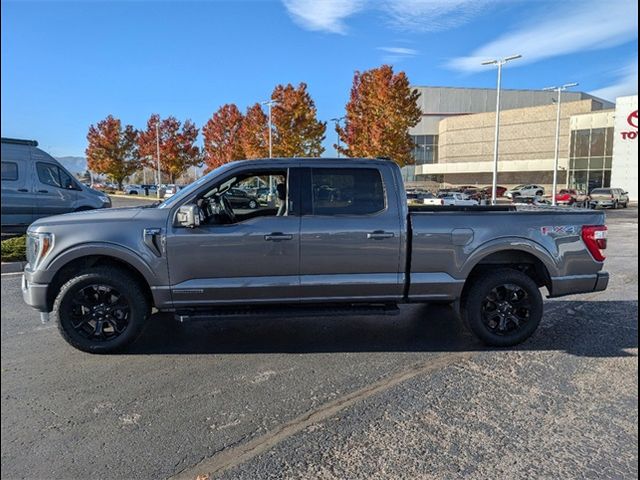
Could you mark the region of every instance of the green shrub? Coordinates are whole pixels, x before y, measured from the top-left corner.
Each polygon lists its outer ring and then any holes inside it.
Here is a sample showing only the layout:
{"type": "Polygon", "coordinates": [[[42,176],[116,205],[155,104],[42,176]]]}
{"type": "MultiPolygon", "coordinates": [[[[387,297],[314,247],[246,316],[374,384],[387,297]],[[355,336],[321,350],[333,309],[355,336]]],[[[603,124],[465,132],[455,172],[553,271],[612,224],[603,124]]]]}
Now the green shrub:
{"type": "Polygon", "coordinates": [[[23,236],[11,238],[12,239],[3,240],[1,243],[1,261],[22,261],[26,260],[26,236],[23,236]]]}

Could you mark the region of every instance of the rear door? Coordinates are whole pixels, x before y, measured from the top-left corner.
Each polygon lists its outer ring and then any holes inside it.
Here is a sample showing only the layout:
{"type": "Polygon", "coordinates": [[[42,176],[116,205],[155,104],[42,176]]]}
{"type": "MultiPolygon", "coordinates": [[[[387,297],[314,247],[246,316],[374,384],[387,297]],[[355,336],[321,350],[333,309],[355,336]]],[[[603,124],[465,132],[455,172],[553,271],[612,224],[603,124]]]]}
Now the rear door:
{"type": "Polygon", "coordinates": [[[305,168],[302,172],[303,214],[301,219],[300,254],[300,283],[301,299],[306,302],[350,299],[366,301],[395,301],[402,297],[403,286],[400,261],[402,238],[399,201],[391,169],[377,166],[354,168],[348,165],[344,167],[333,167],[305,168]]]}

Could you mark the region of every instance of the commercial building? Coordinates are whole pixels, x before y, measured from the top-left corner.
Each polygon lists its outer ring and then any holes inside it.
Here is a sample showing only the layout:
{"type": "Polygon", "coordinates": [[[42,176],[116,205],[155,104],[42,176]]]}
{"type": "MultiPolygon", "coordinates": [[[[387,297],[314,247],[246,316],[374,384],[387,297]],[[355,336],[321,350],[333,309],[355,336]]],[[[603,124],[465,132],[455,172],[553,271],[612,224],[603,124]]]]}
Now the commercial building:
{"type": "MultiPolygon", "coordinates": [[[[439,87],[417,87],[421,94],[419,102],[424,115],[419,124],[410,131],[415,143],[414,156],[416,163],[413,171],[404,171],[408,182],[455,185],[490,185],[492,180],[495,125],[495,90],[439,87]]],[[[619,186],[637,194],[627,179],[635,178],[637,184],[637,133],[623,133],[631,128],[637,132],[637,96],[620,98],[617,105],[581,92],[564,91],[562,95],[559,153],[559,187],[568,186],[586,190],[602,186],[619,186]],[[635,129],[627,122],[627,117],[636,119],[635,129]]],[[[508,187],[524,183],[537,183],[551,189],[555,151],[556,113],[556,91],[502,90],[501,94],[500,141],[499,147],[498,184],[508,187]]]]}

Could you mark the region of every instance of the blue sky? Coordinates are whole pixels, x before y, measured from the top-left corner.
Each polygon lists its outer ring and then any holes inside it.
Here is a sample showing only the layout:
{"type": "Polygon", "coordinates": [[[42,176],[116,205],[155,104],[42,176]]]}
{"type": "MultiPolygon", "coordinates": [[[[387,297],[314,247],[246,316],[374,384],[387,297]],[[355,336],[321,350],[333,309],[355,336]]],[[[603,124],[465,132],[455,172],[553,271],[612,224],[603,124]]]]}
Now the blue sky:
{"type": "MultiPolygon", "coordinates": [[[[241,108],[268,98],[275,84],[306,82],[323,121],[343,114],[354,71],[390,63],[407,73],[413,85],[495,87],[495,69],[478,65],[485,58],[521,53],[523,58],[505,68],[504,87],[534,89],[577,80],[580,89],[613,100],[615,96],[637,93],[637,1],[619,0],[608,1],[422,0],[306,0],[210,1],[75,1],[2,1],[1,97],[2,136],[38,139],[40,145],[55,156],[84,155],[88,126],[111,114],[141,129],[152,112],[191,119],[200,127],[222,104],[234,102],[241,108]]],[[[333,154],[334,130],[327,128],[326,154],[333,154]]]]}

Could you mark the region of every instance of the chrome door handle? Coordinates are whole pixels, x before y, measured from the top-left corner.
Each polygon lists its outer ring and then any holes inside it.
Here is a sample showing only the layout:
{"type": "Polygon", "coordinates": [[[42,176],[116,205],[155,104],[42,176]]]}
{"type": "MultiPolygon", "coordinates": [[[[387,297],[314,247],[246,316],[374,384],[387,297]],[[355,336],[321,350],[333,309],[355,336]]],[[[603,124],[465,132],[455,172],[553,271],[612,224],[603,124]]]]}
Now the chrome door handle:
{"type": "Polygon", "coordinates": [[[49,191],[47,190],[42,189],[44,190],[38,190],[38,193],[49,193],[49,191]]]}
{"type": "Polygon", "coordinates": [[[391,238],[395,237],[393,232],[376,231],[367,234],[367,239],[379,240],[391,238]]]}
{"type": "Polygon", "coordinates": [[[291,240],[293,239],[293,235],[289,234],[285,234],[278,232],[273,232],[275,233],[268,234],[264,236],[265,241],[282,241],[291,240]]]}
{"type": "Polygon", "coordinates": [[[21,188],[16,190],[19,192],[25,193],[28,192],[28,189],[21,188]]]}

